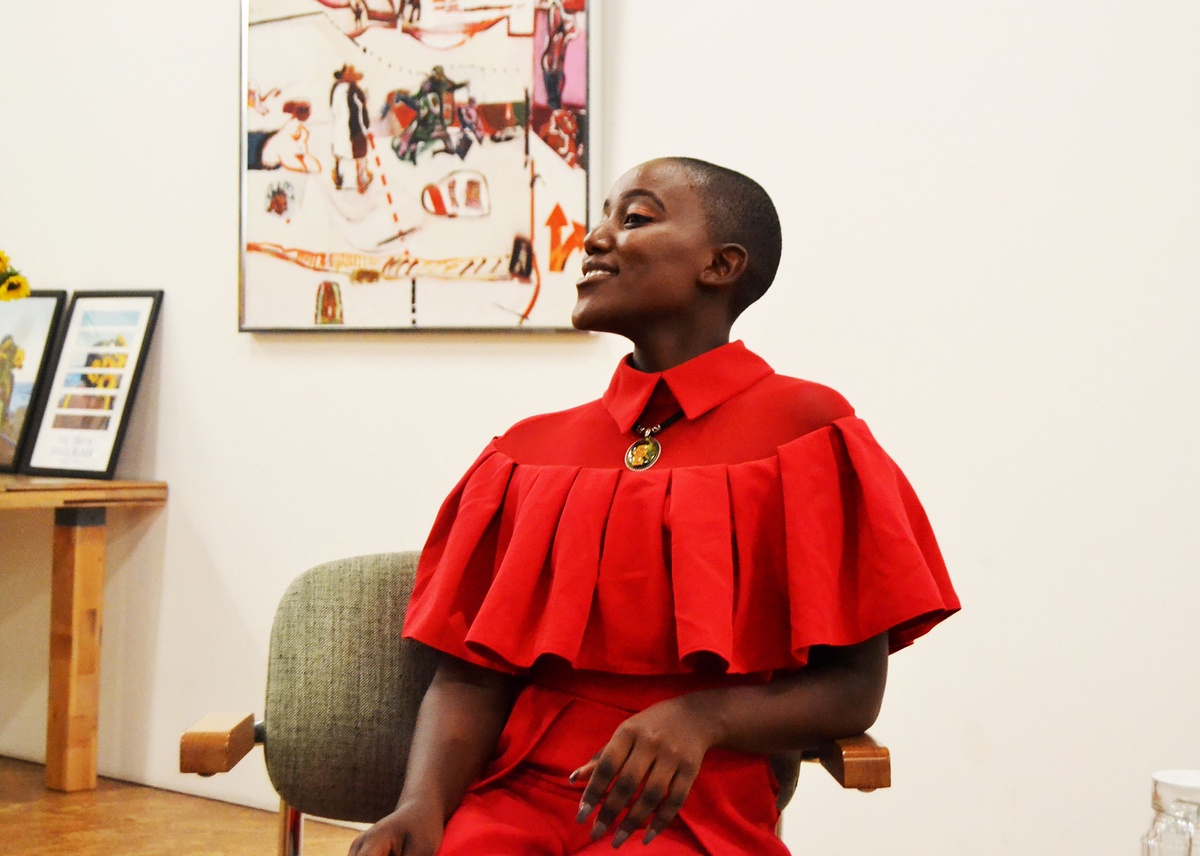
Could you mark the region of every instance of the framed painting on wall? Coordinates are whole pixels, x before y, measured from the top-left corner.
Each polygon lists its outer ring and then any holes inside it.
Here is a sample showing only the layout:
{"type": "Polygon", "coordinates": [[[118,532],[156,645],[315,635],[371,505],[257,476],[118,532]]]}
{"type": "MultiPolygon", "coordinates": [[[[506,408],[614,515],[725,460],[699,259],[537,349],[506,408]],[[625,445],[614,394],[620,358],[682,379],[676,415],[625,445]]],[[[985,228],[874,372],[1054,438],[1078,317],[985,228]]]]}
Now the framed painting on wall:
{"type": "Polygon", "coordinates": [[[73,293],[68,307],[55,361],[36,420],[30,449],[20,470],[33,475],[112,478],[163,297],[163,291],[97,291],[73,293]]]}
{"type": "Polygon", "coordinates": [[[240,330],[569,330],[588,211],[589,161],[595,159],[589,137],[589,35],[593,29],[588,0],[247,0],[244,11],[240,312],[240,330]]]}
{"type": "Polygon", "coordinates": [[[0,302],[0,472],[16,472],[43,390],[62,310],[66,300],[66,291],[33,290],[27,297],[17,300],[0,302]]]}

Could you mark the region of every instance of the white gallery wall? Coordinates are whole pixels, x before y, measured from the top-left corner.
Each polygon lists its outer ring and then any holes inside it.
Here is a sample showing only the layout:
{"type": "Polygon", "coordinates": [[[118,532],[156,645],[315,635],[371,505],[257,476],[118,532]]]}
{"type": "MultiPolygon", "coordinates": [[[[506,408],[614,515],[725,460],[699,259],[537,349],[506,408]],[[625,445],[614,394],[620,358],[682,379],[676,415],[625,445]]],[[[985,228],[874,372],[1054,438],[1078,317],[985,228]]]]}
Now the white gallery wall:
{"type": "MultiPolygon", "coordinates": [[[[734,330],[783,372],[826,382],[845,393],[914,482],[938,531],[965,610],[893,660],[886,707],[873,732],[893,749],[894,788],[872,794],[841,793],[819,769],[806,771],[784,831],[797,853],[934,854],[1133,853],[1149,817],[1149,775],[1158,768],[1200,768],[1200,675],[1195,667],[1200,547],[1200,5],[1188,0],[1061,0],[854,2],[604,0],[597,167],[603,186],[640,159],[677,152],[718,161],[757,176],[777,198],[787,237],[779,281],[734,330]]],[[[0,245],[38,288],[164,288],[167,298],[118,475],[166,479],[172,495],[165,510],[112,512],[103,646],[99,766],[103,775],[265,807],[276,804],[257,752],[232,774],[204,781],[176,773],[178,733],[209,710],[261,711],[269,624],[278,595],[301,569],[337,556],[420,546],[440,500],[490,437],[522,416],[595,398],[626,346],[620,339],[566,335],[253,335],[237,333],[239,10],[236,0],[178,4],[123,0],[58,9],[7,0],[0,5],[6,57],[0,91],[0,245]]],[[[0,755],[44,758],[50,514],[6,512],[0,522],[0,755]]]]}

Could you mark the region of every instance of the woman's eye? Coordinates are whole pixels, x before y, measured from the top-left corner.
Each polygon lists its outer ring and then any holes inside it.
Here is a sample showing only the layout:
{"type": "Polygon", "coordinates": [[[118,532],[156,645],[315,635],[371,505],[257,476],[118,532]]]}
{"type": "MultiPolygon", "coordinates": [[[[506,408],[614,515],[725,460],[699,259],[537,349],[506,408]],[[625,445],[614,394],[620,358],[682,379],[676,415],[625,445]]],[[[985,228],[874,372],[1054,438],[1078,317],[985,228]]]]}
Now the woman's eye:
{"type": "Polygon", "coordinates": [[[651,218],[645,215],[631,212],[625,215],[624,224],[628,226],[637,226],[651,221],[651,218]]]}

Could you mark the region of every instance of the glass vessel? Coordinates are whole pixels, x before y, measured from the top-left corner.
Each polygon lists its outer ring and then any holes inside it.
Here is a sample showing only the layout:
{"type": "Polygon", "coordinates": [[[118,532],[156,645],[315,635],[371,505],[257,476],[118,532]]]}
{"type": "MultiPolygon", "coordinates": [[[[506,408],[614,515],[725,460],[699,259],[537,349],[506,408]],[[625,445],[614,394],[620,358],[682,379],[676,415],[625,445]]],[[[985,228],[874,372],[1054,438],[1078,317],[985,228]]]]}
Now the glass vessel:
{"type": "Polygon", "coordinates": [[[1186,770],[1170,770],[1157,773],[1152,777],[1152,806],[1155,813],[1149,829],[1142,839],[1141,856],[1200,856],[1200,839],[1197,835],[1197,828],[1200,824],[1200,771],[1186,770]]]}

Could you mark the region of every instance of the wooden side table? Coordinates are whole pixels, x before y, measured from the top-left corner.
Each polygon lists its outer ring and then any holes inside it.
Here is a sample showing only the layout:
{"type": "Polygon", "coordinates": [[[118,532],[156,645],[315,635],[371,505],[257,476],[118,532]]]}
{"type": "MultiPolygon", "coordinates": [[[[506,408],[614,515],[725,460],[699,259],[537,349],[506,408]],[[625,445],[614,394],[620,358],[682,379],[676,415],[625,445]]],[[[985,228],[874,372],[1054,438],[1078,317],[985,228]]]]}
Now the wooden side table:
{"type": "Polygon", "coordinates": [[[0,509],[53,509],[55,513],[52,560],[49,685],[46,757],[46,787],[67,792],[95,789],[97,782],[97,736],[99,697],[99,677],[107,508],[119,506],[162,506],[167,499],[167,485],[161,482],[111,481],[0,475],[0,509]]]}

